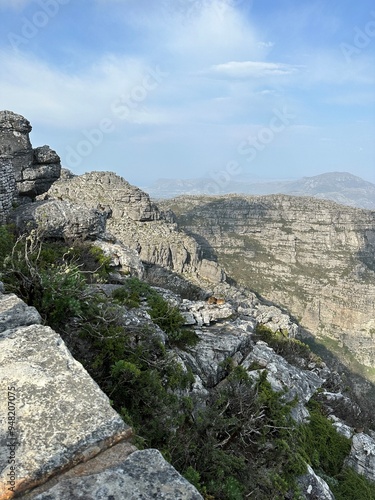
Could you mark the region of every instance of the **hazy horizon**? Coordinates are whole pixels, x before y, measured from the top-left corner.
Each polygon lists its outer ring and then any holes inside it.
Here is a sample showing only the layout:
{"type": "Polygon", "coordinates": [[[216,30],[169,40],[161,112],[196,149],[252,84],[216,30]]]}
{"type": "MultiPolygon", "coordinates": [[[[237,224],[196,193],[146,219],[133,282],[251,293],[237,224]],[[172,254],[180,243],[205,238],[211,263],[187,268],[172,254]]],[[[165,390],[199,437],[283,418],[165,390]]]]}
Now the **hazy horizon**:
{"type": "Polygon", "coordinates": [[[375,184],[375,11],[372,0],[362,0],[354,4],[348,0],[284,0],[277,2],[266,0],[94,0],[85,3],[68,0],[0,0],[0,56],[2,64],[0,83],[1,107],[25,116],[32,124],[31,140],[34,147],[48,143],[61,157],[63,165],[78,174],[94,170],[112,170],[135,185],[147,185],[159,178],[213,177],[223,172],[233,180],[246,176],[275,179],[308,177],[331,171],[347,171],[375,184]]]}

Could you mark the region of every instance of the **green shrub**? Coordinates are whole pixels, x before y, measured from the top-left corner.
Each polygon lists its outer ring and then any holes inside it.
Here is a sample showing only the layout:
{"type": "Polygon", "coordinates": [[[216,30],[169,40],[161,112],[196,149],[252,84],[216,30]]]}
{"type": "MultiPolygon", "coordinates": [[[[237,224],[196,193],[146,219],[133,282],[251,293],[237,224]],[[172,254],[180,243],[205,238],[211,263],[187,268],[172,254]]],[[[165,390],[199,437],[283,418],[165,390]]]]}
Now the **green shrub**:
{"type": "Polygon", "coordinates": [[[362,499],[371,500],[375,500],[375,484],[353,470],[352,468],[345,467],[337,477],[335,482],[330,483],[330,487],[334,495],[336,500],[357,500],[362,499]]]}
{"type": "Polygon", "coordinates": [[[307,344],[297,339],[289,337],[287,331],[280,331],[274,332],[268,327],[259,323],[255,330],[254,340],[263,340],[278,354],[282,356],[290,363],[299,367],[301,366],[301,359],[311,362],[320,363],[321,359],[312,352],[307,344]]]}
{"type": "Polygon", "coordinates": [[[310,422],[300,427],[300,443],[313,468],[317,471],[322,471],[326,476],[335,477],[339,475],[342,469],[344,462],[350,451],[351,447],[351,441],[337,432],[331,421],[326,418],[322,412],[319,405],[312,403],[310,405],[310,422]]]}

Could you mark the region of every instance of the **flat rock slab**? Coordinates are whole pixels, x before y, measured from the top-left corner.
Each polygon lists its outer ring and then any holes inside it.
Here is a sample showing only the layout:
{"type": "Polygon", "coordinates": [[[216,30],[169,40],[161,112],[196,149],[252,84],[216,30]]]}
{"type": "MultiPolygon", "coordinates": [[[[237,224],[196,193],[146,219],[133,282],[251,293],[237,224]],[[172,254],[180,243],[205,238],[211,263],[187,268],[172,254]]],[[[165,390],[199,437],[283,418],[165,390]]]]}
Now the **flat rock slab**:
{"type": "Polygon", "coordinates": [[[21,326],[28,326],[41,323],[41,318],[37,310],[33,307],[28,306],[14,294],[10,294],[4,295],[0,293],[0,338],[7,335],[10,332],[4,333],[8,330],[17,328],[21,326]]]}
{"type": "Polygon", "coordinates": [[[33,497],[33,500],[58,500],[65,499],[73,500],[77,499],[88,500],[147,500],[151,499],[164,500],[204,500],[196,488],[186,481],[171,465],[166,462],[158,450],[150,449],[142,451],[136,451],[120,463],[98,473],[92,473],[85,476],[65,479],[47,491],[33,497]]]}
{"type": "Polygon", "coordinates": [[[0,500],[11,498],[16,494],[44,482],[52,475],[89,459],[113,444],[131,435],[131,430],[111,407],[108,398],[79,363],[73,358],[59,335],[50,328],[39,325],[33,325],[5,332],[8,336],[0,337],[0,500]]]}

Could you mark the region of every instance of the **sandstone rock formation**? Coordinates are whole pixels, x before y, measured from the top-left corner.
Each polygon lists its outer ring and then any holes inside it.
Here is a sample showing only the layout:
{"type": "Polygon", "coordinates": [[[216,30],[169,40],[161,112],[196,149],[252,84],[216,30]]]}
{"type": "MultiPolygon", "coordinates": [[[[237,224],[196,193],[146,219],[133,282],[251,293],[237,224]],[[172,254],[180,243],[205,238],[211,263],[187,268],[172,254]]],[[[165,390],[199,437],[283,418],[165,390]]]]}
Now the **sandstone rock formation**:
{"type": "Polygon", "coordinates": [[[10,211],[12,206],[12,203],[16,195],[16,185],[15,176],[12,164],[10,159],[5,159],[0,156],[0,223],[2,224],[6,222],[6,218],[10,211]]]}
{"type": "Polygon", "coordinates": [[[101,211],[63,201],[54,200],[52,201],[41,201],[23,205],[12,211],[9,220],[15,223],[18,228],[21,232],[26,232],[37,228],[45,238],[55,238],[64,240],[73,240],[77,239],[84,240],[88,239],[93,240],[105,236],[106,224],[106,214],[101,211]]]}
{"type": "Polygon", "coordinates": [[[2,419],[0,434],[0,499],[6,499],[38,484],[57,472],[93,456],[114,443],[130,436],[131,431],[111,407],[108,399],[80,364],[72,357],[59,335],[49,328],[38,324],[40,318],[33,307],[29,309],[13,295],[5,296],[0,295],[0,381],[1,391],[0,412],[2,419]]]}
{"type": "Polygon", "coordinates": [[[144,500],[148,499],[169,500],[203,500],[202,496],[198,493],[195,487],[190,484],[170,465],[164,459],[158,450],[149,449],[142,451],[136,451],[123,461],[112,466],[105,468],[99,472],[90,473],[90,471],[80,477],[72,477],[64,479],[47,491],[31,497],[34,500],[59,500],[66,497],[72,500],[85,498],[90,499],[121,499],[144,500]]]}
{"type": "Polygon", "coordinates": [[[321,477],[317,476],[313,469],[308,464],[308,473],[298,479],[298,483],[304,499],[308,499],[331,500],[335,500],[335,498],[330,490],[328,485],[321,477]]]}
{"type": "Polygon", "coordinates": [[[208,261],[202,261],[199,248],[195,240],[177,229],[176,225],[170,222],[168,215],[162,214],[150,200],[147,194],[136,188],[114,173],[104,172],[91,172],[83,175],[61,180],[53,184],[47,195],[48,199],[59,199],[93,208],[105,210],[109,215],[107,226],[108,231],[121,241],[138,252],[142,261],[149,265],[158,265],[180,273],[197,273],[216,283],[223,279],[223,274],[217,263],[208,261]]]}
{"type": "Polygon", "coordinates": [[[6,500],[18,495],[27,499],[83,498],[98,499],[104,495],[116,499],[129,498],[140,499],[157,497],[164,500],[187,499],[202,499],[201,495],[165,461],[158,450],[137,451],[127,440],[131,437],[132,431],[112,408],[108,399],[80,364],[73,358],[59,335],[48,327],[41,326],[39,312],[25,304],[13,294],[7,295],[0,294],[0,391],[4,396],[0,400],[0,500],[6,500]]]}
{"type": "Polygon", "coordinates": [[[373,481],[375,477],[375,438],[361,432],[353,436],[351,451],[347,461],[347,464],[359,473],[365,476],[369,479],[373,481]]]}
{"type": "MultiPolygon", "coordinates": [[[[33,150],[30,142],[29,135],[32,128],[28,120],[19,115],[9,111],[0,111],[0,160],[7,160],[11,163],[17,187],[18,194],[23,197],[27,197],[32,198],[47,191],[54,181],[58,179],[60,175],[61,166],[59,156],[47,146],[40,147],[33,150]]],[[[1,173],[5,167],[0,163],[1,173]]],[[[2,179],[0,186],[5,182],[2,179]]]]}
{"type": "Polygon", "coordinates": [[[196,238],[207,258],[216,258],[230,276],[275,303],[283,306],[299,319],[303,326],[316,334],[328,336],[336,340],[342,348],[348,349],[357,360],[368,366],[375,366],[375,351],[373,341],[375,326],[375,212],[342,206],[329,201],[280,195],[255,197],[231,195],[226,197],[183,197],[162,202],[160,207],[174,210],[180,227],[196,238]]]}

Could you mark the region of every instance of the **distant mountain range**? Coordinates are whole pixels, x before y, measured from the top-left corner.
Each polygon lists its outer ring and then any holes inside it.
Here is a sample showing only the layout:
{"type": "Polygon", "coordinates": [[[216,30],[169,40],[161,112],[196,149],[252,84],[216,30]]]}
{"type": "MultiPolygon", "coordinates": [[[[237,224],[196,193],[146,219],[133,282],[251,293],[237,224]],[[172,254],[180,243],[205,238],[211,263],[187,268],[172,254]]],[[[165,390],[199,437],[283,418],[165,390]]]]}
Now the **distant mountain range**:
{"type": "Polygon", "coordinates": [[[158,180],[150,186],[144,188],[154,199],[171,198],[181,195],[222,194],[232,193],[258,195],[277,194],[286,194],[298,196],[308,196],[332,200],[338,203],[350,206],[375,210],[375,185],[347,172],[331,172],[311,177],[306,177],[293,181],[258,181],[246,180],[218,181],[208,178],[184,179],[162,179],[158,180]]]}

